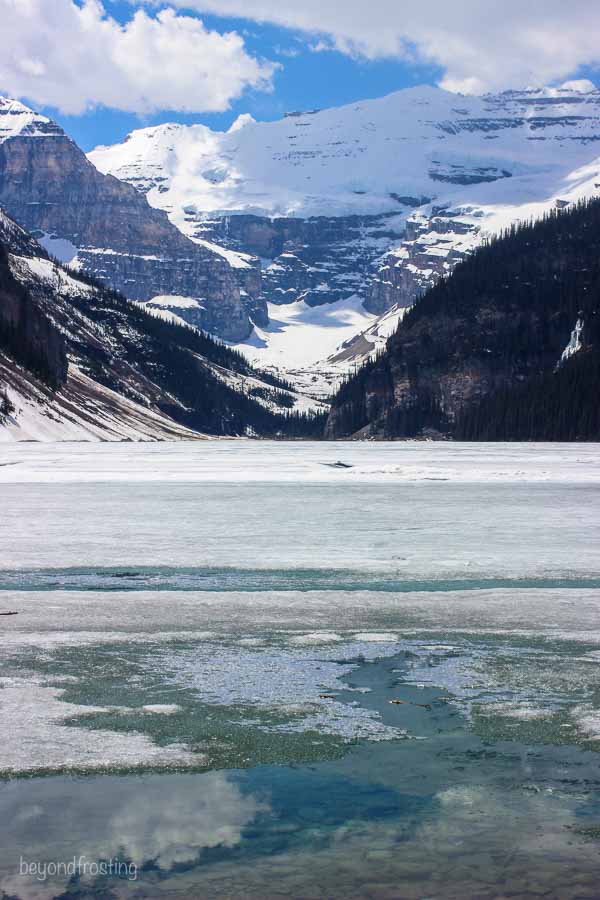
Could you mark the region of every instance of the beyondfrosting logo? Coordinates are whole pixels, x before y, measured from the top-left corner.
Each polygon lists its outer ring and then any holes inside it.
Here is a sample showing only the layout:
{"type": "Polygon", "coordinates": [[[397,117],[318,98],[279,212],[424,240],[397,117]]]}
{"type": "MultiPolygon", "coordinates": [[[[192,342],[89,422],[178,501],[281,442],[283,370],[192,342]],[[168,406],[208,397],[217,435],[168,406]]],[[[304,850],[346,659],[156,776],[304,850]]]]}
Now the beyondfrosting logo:
{"type": "Polygon", "coordinates": [[[70,860],[50,861],[28,860],[20,856],[19,875],[33,877],[38,881],[43,882],[50,878],[77,876],[91,878],[102,876],[112,876],[133,881],[137,880],[137,865],[114,858],[106,860],[89,860],[84,856],[74,857],[70,860]]]}

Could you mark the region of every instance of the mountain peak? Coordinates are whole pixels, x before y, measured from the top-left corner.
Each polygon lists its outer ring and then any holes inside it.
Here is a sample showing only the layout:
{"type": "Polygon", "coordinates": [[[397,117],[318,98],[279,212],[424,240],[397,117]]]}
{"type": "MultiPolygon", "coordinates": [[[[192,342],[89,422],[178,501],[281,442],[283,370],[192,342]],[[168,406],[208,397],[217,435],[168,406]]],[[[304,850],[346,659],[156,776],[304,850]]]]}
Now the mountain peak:
{"type": "Polygon", "coordinates": [[[7,97],[0,96],[0,143],[8,139],[22,134],[32,137],[38,134],[47,134],[51,131],[60,130],[51,120],[28,107],[19,100],[7,97]]]}
{"type": "Polygon", "coordinates": [[[228,133],[234,133],[250,125],[258,124],[252,115],[247,113],[239,115],[232,124],[228,130],[228,133]]]}

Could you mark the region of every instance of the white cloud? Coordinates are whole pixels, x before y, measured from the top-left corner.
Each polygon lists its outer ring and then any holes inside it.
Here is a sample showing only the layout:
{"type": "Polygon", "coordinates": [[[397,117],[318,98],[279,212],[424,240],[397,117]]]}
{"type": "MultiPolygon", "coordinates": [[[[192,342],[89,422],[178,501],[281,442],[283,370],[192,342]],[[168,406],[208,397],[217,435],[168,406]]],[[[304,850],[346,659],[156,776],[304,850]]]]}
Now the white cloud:
{"type": "Polygon", "coordinates": [[[423,0],[417,3],[407,0],[279,0],[171,0],[171,4],[224,16],[235,15],[261,22],[273,23],[325,37],[340,51],[369,58],[400,57],[438,64],[444,69],[443,86],[456,90],[477,91],[532,84],[543,84],[570,76],[580,65],[600,63],[600,4],[595,0],[471,0],[423,0]]]}
{"type": "Polygon", "coordinates": [[[581,93],[590,93],[596,89],[594,83],[587,79],[579,79],[565,82],[561,85],[562,89],[577,91],[581,93]]]}
{"type": "Polygon", "coordinates": [[[163,109],[194,112],[223,110],[247,88],[270,90],[275,64],[253,58],[245,49],[243,38],[235,32],[221,33],[207,29],[198,17],[178,14],[170,8],[153,13],[137,9],[127,24],[121,25],[108,15],[99,0],[85,0],[79,5],[71,0],[0,0],[0,92],[76,114],[99,104],[123,110],[142,113],[163,109]]]}

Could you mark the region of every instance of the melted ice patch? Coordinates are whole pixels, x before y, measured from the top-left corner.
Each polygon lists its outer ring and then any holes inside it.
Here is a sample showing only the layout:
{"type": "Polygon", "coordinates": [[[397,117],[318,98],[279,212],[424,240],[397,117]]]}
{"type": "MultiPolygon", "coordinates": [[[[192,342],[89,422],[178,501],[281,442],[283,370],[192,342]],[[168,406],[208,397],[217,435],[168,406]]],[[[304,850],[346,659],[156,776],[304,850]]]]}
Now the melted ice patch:
{"type": "Polygon", "coordinates": [[[334,633],[311,633],[290,637],[288,646],[259,648],[248,644],[233,646],[206,644],[183,650],[165,648],[146,657],[141,663],[154,673],[162,670],[166,684],[194,691],[204,704],[255,709],[259,716],[251,721],[240,719],[239,725],[249,724],[265,731],[296,732],[317,731],[349,741],[359,739],[380,740],[395,739],[405,736],[404,731],[383,724],[377,711],[362,708],[357,701],[343,703],[335,694],[348,689],[341,679],[348,675],[360,664],[397,653],[400,648],[396,642],[383,643],[375,640],[341,642],[340,636],[334,633]],[[273,713],[288,720],[277,724],[271,721],[273,713]],[[304,645],[319,647],[318,651],[303,649],[304,645]]]}

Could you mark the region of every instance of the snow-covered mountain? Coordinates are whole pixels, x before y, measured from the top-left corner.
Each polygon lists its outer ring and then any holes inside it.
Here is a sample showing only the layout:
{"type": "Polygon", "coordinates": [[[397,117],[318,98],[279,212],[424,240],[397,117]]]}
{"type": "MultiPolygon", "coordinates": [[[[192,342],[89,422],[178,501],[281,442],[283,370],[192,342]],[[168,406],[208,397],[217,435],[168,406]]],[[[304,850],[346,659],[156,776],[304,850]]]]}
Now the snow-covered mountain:
{"type": "Polygon", "coordinates": [[[372,331],[377,316],[406,306],[482,241],[483,236],[500,230],[517,219],[540,215],[546,209],[595,192],[600,183],[600,92],[587,82],[573,82],[558,88],[509,92],[481,97],[463,96],[430,87],[419,87],[336,109],[291,113],[278,122],[259,123],[244,115],[224,134],[200,125],[169,124],[134,131],[121,145],[98,148],[88,155],[97,168],[130,183],[145,195],[152,206],[165,210],[174,224],[193,240],[224,254],[244,277],[261,278],[261,296],[267,303],[274,326],[265,325],[248,340],[245,352],[268,363],[281,356],[282,367],[297,368],[304,344],[306,364],[314,367],[314,334],[327,357],[338,357],[337,344],[348,340],[348,309],[356,311],[356,333],[372,331]],[[310,328],[310,309],[329,303],[329,343],[310,328]],[[282,313],[277,306],[301,302],[301,310],[282,313]],[[335,320],[341,321],[337,342],[335,320]]]}
{"type": "Polygon", "coordinates": [[[600,137],[600,90],[575,91],[570,88],[505,93],[495,96],[465,97],[431,87],[417,87],[335,109],[289,114],[281,121],[260,123],[243,116],[225,133],[214,132],[202,125],[164,125],[135,131],[120,145],[95,149],[89,156],[96,166],[144,189],[154,205],[169,209],[174,220],[192,232],[188,218],[194,208],[199,214],[232,212],[274,217],[340,216],[379,214],[413,206],[424,196],[462,199],[465,187],[476,188],[473,196],[482,200],[499,196],[497,189],[483,190],[479,187],[515,179],[512,189],[502,184],[501,197],[538,199],[540,183],[553,190],[558,178],[590,158],[589,144],[600,137]],[[533,192],[527,188],[534,181],[538,184],[533,192]]]}

